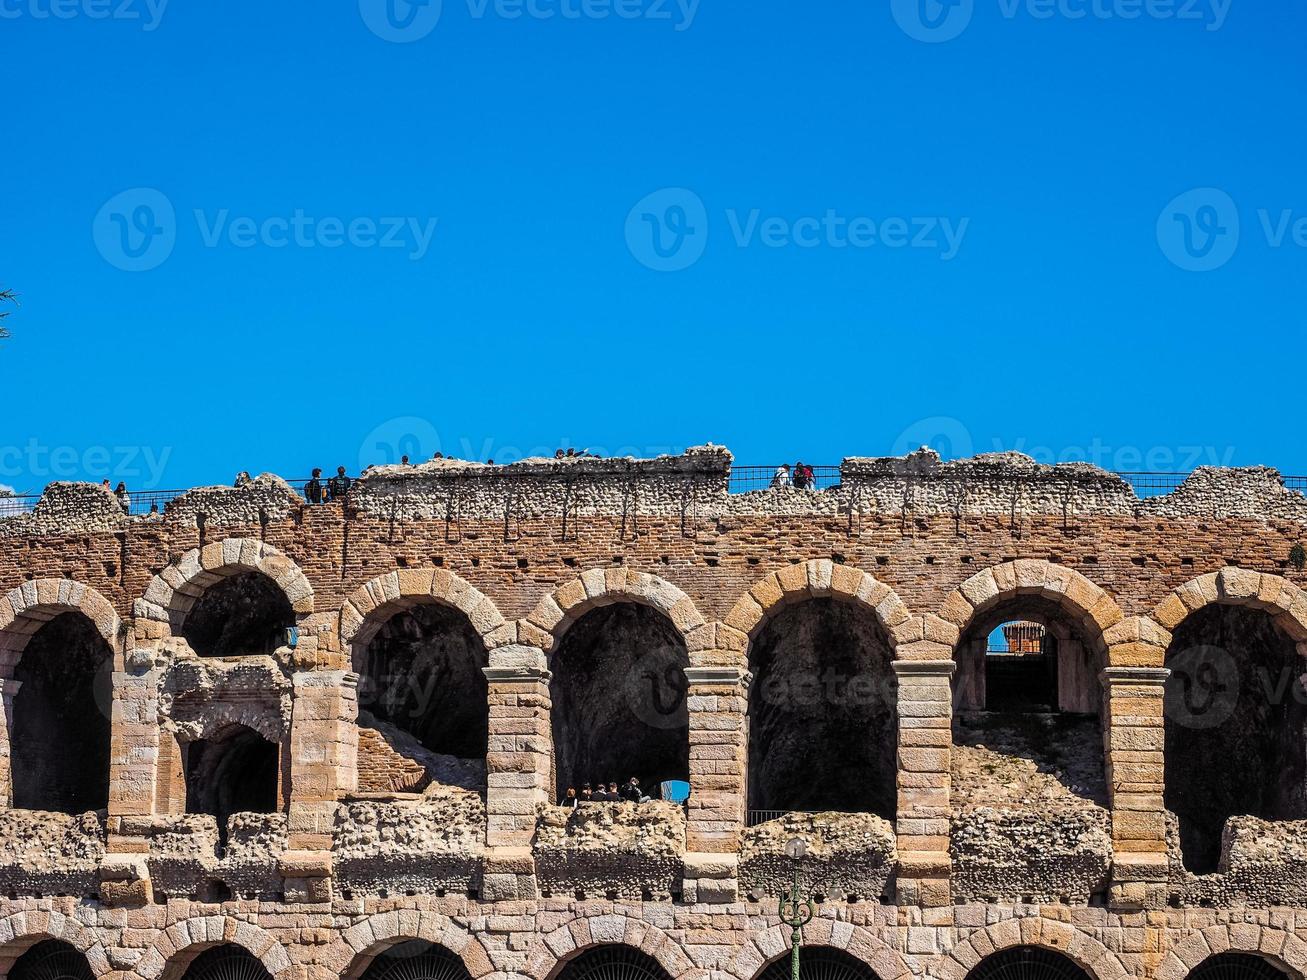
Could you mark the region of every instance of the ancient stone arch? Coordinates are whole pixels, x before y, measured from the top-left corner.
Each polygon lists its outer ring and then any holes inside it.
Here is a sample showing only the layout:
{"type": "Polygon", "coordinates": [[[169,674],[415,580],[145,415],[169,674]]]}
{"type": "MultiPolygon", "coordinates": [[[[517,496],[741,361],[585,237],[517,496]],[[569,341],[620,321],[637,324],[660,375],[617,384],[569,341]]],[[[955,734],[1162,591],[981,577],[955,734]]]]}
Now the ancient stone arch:
{"type": "Polygon", "coordinates": [[[69,944],[85,956],[93,974],[98,977],[110,973],[112,969],[103,945],[94,932],[61,912],[32,910],[12,914],[0,920],[0,973],[6,974],[17,958],[37,943],[47,940],[58,940],[69,944]]]}
{"type": "Polygon", "coordinates": [[[808,599],[828,597],[862,604],[870,608],[886,632],[897,656],[899,646],[915,638],[909,627],[914,620],[909,610],[893,589],[856,567],[836,563],[828,559],[816,559],[792,565],[764,577],[737,601],[721,625],[741,639],[734,646],[743,651],[749,640],[756,636],[768,619],[787,605],[808,599]]]}
{"type": "Polygon", "coordinates": [[[26,582],[0,599],[0,676],[8,676],[35,632],[56,616],[72,611],[81,612],[89,619],[117,656],[121,649],[122,622],[109,601],[96,590],[70,579],[37,579],[26,582]]]}
{"type": "Polygon", "coordinates": [[[468,931],[445,916],[433,911],[402,910],[375,914],[345,930],[326,957],[343,980],[358,980],[377,956],[400,943],[413,940],[425,941],[449,951],[461,960],[474,980],[494,972],[494,967],[482,943],[468,931]]]}
{"type": "Polygon", "coordinates": [[[534,980],[545,980],[555,975],[564,964],[587,950],[604,945],[625,945],[639,950],[654,959],[673,980],[689,980],[707,973],[696,967],[678,943],[657,927],[638,918],[617,914],[595,914],[588,916],[582,915],[537,938],[529,951],[522,973],[534,980]]]}
{"type": "Polygon", "coordinates": [[[1307,642],[1307,593],[1281,576],[1229,566],[1219,571],[1194,578],[1173,591],[1154,610],[1152,618],[1166,630],[1173,630],[1191,614],[1213,603],[1239,605],[1267,612],[1289,637],[1301,645],[1307,642]]]}
{"type": "Polygon", "coordinates": [[[187,917],[169,926],[155,937],[152,946],[136,965],[134,975],[142,980],[180,980],[190,963],[205,950],[229,943],[242,947],[259,960],[275,980],[291,980],[292,964],[284,946],[269,933],[258,926],[222,915],[187,917]]]}
{"type": "MultiPolygon", "coordinates": [[[[804,927],[804,946],[830,947],[845,952],[869,967],[880,980],[905,980],[912,974],[900,953],[870,930],[847,922],[824,918],[816,918],[804,927]]],[[[776,925],[755,933],[740,949],[726,969],[739,980],[752,980],[768,965],[783,956],[789,956],[791,939],[790,928],[776,925]]]]}
{"type": "Polygon", "coordinates": [[[984,569],[967,579],[945,599],[934,616],[928,616],[922,627],[928,641],[933,628],[936,640],[952,647],[977,617],[1002,602],[1021,596],[1037,596],[1054,603],[1086,627],[1086,635],[1096,647],[1105,666],[1140,666],[1130,647],[1141,642],[1150,645],[1165,639],[1164,632],[1149,620],[1142,618],[1128,620],[1113,597],[1076,570],[1041,559],[1020,559],[984,569]]]}
{"type": "Polygon", "coordinates": [[[314,612],[314,592],[306,576],[295,562],[272,546],[252,538],[228,538],[188,552],[153,579],[144,596],[135,602],[134,611],[137,618],[164,624],[165,635],[179,636],[187,613],[208,587],[227,577],[248,572],[259,572],[274,582],[285,595],[299,621],[314,612]]]}
{"type": "Polygon", "coordinates": [[[1061,953],[1088,972],[1096,980],[1120,980],[1129,972],[1117,956],[1098,940],[1068,924],[1038,917],[1008,919],[972,932],[954,947],[938,967],[940,980],[963,980],[972,969],[989,955],[1016,946],[1035,946],[1061,953]]]}
{"type": "Polygon", "coordinates": [[[531,634],[547,654],[552,654],[567,629],[586,613],[599,607],[627,601],[649,606],[664,614],[684,637],[690,650],[702,647],[689,639],[694,632],[707,624],[693,601],[682,590],[657,576],[620,567],[588,570],[577,578],[565,583],[543,598],[523,622],[524,633],[531,634]]]}
{"type": "Polygon", "coordinates": [[[458,576],[439,568],[423,569],[398,569],[374,578],[356,590],[343,604],[340,615],[340,635],[344,645],[365,646],[394,614],[423,603],[434,602],[462,611],[489,649],[516,641],[516,630],[510,628],[493,601],[458,576]]]}
{"type": "Polygon", "coordinates": [[[1154,974],[1154,980],[1182,980],[1208,957],[1226,952],[1240,952],[1260,956],[1286,972],[1286,976],[1300,980],[1307,975],[1307,945],[1292,932],[1278,927],[1253,923],[1215,924],[1194,932],[1177,942],[1165,955],[1154,974]]]}

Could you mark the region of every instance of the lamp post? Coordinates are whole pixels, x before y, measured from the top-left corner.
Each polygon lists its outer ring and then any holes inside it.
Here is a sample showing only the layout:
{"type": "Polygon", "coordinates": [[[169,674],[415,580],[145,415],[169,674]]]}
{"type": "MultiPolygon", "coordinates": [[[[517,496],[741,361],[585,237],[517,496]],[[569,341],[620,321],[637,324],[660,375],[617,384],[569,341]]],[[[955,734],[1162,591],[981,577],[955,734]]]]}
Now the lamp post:
{"type": "Polygon", "coordinates": [[[786,844],[784,853],[794,861],[792,883],[788,896],[782,896],[779,902],[779,915],[782,923],[791,927],[791,980],[800,980],[800,950],[802,939],[802,929],[815,915],[815,903],[811,897],[803,898],[800,889],[800,863],[807,851],[806,841],[795,837],[786,844]]]}

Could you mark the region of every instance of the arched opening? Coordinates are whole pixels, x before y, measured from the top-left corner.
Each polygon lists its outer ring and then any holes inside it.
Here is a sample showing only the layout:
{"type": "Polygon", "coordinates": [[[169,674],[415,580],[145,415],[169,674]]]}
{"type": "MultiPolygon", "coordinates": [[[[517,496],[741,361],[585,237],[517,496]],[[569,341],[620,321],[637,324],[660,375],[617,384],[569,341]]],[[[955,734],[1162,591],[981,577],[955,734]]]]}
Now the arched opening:
{"type": "Polygon", "coordinates": [[[1294,980],[1291,975],[1262,956],[1243,952],[1233,952],[1227,951],[1207,958],[1197,965],[1189,974],[1187,980],[1294,980]]]}
{"type": "Polygon", "coordinates": [[[227,943],[204,950],[191,961],[182,976],[182,980],[272,980],[272,976],[262,962],[244,947],[235,944],[227,943]]]}
{"type": "Polygon", "coordinates": [[[48,621],[30,638],[13,673],[20,686],[14,700],[10,741],[14,807],[77,814],[108,807],[110,740],[110,709],[112,702],[112,650],[88,617],[80,612],[66,612],[48,621]]]}
{"type": "Polygon", "coordinates": [[[39,942],[19,956],[8,971],[8,980],[94,980],[94,976],[85,955],[66,942],[52,939],[39,942]]]}
{"type": "Polygon", "coordinates": [[[860,604],[816,597],[790,605],[773,616],[750,643],[749,662],[754,678],[749,698],[748,801],[751,822],[756,823],[793,811],[839,811],[875,814],[892,821],[896,810],[897,712],[892,648],[887,633],[871,610],[860,604]]]}
{"type": "Polygon", "coordinates": [[[423,940],[408,940],[393,946],[376,956],[362,973],[359,980],[471,980],[471,976],[462,960],[443,947],[423,940]]]}
{"type": "Polygon", "coordinates": [[[955,754],[955,799],[967,800],[969,786],[979,791],[1009,781],[1042,774],[1060,782],[1068,793],[1102,805],[1107,801],[1101,716],[1103,697],[1099,674],[1103,666],[1102,647],[1081,620],[1051,600],[1036,596],[1019,596],[1000,603],[975,619],[961,635],[956,654],[958,668],[954,683],[954,741],[963,751],[955,754]],[[1017,768],[995,755],[1017,761],[1017,768]]]}
{"type": "MultiPolygon", "coordinates": [[[[800,980],[879,980],[878,976],[869,966],[843,950],[823,946],[805,947],[800,949],[800,980]]],[[[757,975],[755,980],[789,980],[792,976],[791,956],[787,953],[768,964],[757,975]]]]}
{"type": "Polygon", "coordinates": [[[228,657],[253,654],[268,654],[285,643],[285,630],[295,624],[295,614],[285,592],[271,579],[261,572],[249,571],[228,576],[206,588],[186,614],[180,631],[197,655],[204,657],[228,657]]]}
{"type": "MultiPolygon", "coordinates": [[[[483,642],[464,613],[440,604],[426,603],[402,610],[384,622],[356,658],[359,681],[359,725],[379,733],[390,749],[404,754],[406,740],[396,737],[396,728],[414,738],[429,753],[449,759],[423,759],[437,782],[464,782],[443,770],[484,766],[488,733],[488,700],[485,674],[486,654],[483,642]]],[[[366,769],[369,759],[364,754],[359,763],[366,769]]]]}
{"type": "Polygon", "coordinates": [[[1294,643],[1265,611],[1215,603],[1194,612],[1176,627],[1164,664],[1171,670],[1165,693],[1165,806],[1178,818],[1180,851],[1184,867],[1197,874],[1212,873],[1221,866],[1223,837],[1229,818],[1246,815],[1264,820],[1291,820],[1307,818],[1307,694],[1302,681],[1304,662],[1294,643]]]}
{"type": "Polygon", "coordinates": [[[966,980],[1094,980],[1087,972],[1067,956],[1054,950],[1033,946],[1016,946],[996,952],[982,960],[968,974],[966,980]]]}
{"type": "Polygon", "coordinates": [[[689,779],[687,682],[688,653],[681,635],[663,614],[647,606],[626,602],[591,610],[569,627],[552,659],[552,724],[557,790],[560,798],[568,787],[600,782],[621,784],[634,775],[647,794],[657,797],[660,782],[689,779]]]}
{"type": "Polygon", "coordinates": [[[668,973],[651,957],[638,949],[621,944],[611,944],[590,948],[569,960],[554,974],[551,980],[670,980],[668,973]]]}
{"type": "Polygon", "coordinates": [[[278,811],[279,793],[279,747],[256,731],[240,725],[231,725],[210,738],[192,741],[185,746],[184,763],[186,790],[186,813],[213,815],[217,821],[220,843],[225,845],[229,818],[236,813],[270,813],[278,811]]]}

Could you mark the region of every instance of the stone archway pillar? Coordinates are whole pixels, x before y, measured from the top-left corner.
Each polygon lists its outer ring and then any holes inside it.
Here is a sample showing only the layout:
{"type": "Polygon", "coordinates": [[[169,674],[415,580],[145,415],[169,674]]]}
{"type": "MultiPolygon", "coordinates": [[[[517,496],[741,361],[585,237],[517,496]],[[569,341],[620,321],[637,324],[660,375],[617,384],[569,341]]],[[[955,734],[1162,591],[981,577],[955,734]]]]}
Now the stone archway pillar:
{"type": "Polygon", "coordinates": [[[745,669],[734,666],[700,666],[686,668],[689,727],[689,778],[691,789],[687,814],[687,831],[683,896],[688,903],[724,904],[738,900],[738,847],[745,820],[747,756],[747,690],[752,677],[745,669]]]}
{"type": "Polygon", "coordinates": [[[551,801],[553,770],[550,679],[544,652],[531,646],[512,645],[491,650],[489,667],[483,669],[487,679],[489,705],[487,767],[487,848],[482,897],[487,900],[527,900],[537,897],[538,887],[531,845],[534,837],[538,806],[551,801]]]}
{"type": "Polygon", "coordinates": [[[14,718],[14,704],[15,698],[22,685],[21,681],[6,677],[0,679],[0,708],[3,712],[3,718],[0,718],[0,804],[7,807],[13,805],[11,742],[14,718]]]}
{"type": "Polygon", "coordinates": [[[292,720],[288,737],[290,784],[287,850],[279,860],[287,902],[326,902],[331,900],[331,849],[335,811],[340,795],[357,790],[357,693],[358,675],[350,671],[300,671],[293,675],[292,720]]]}
{"type": "Polygon", "coordinates": [[[1169,873],[1165,834],[1164,787],[1164,691],[1168,668],[1120,666],[1105,668],[1100,675],[1106,694],[1108,722],[1105,726],[1107,781],[1111,810],[1113,846],[1113,878],[1110,895],[1114,905],[1132,907],[1160,904],[1162,896],[1153,893],[1163,891],[1169,873]]]}
{"type": "Polygon", "coordinates": [[[898,901],[900,905],[943,906],[950,904],[950,861],[949,852],[952,722],[951,679],[957,664],[952,660],[896,660],[893,665],[897,678],[898,745],[897,798],[898,901]]]}

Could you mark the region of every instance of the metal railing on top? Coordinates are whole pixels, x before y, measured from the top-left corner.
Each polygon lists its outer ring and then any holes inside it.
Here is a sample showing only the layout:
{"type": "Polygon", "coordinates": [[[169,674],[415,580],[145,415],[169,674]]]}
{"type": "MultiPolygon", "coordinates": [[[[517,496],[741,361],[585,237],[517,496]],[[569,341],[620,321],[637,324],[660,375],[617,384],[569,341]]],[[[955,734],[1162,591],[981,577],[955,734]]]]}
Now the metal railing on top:
{"type": "MultiPolygon", "coordinates": [[[[1114,474],[1126,481],[1141,500],[1175,491],[1191,474],[1183,472],[1119,472],[1114,474]]],[[[738,494],[769,489],[775,484],[778,466],[739,465],[731,467],[728,486],[729,493],[738,494]]],[[[168,503],[191,489],[135,490],[129,489],[130,515],[143,515],[164,511],[168,503]]],[[[832,465],[812,466],[814,478],[812,487],[798,488],[793,486],[793,468],[790,473],[791,483],[787,492],[823,492],[839,487],[841,482],[841,467],[832,465]]],[[[40,494],[0,495],[0,519],[31,512],[40,498],[40,494]]],[[[1307,476],[1283,476],[1281,482],[1288,489],[1307,494],[1307,476]]],[[[293,490],[302,497],[309,478],[287,480],[293,490]]],[[[539,477],[522,473],[521,478],[530,479],[539,477]]],[[[322,479],[325,494],[328,477],[322,479]]]]}

